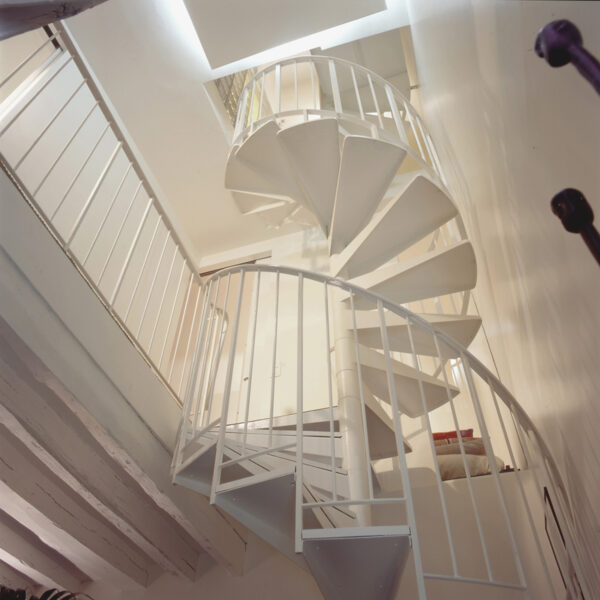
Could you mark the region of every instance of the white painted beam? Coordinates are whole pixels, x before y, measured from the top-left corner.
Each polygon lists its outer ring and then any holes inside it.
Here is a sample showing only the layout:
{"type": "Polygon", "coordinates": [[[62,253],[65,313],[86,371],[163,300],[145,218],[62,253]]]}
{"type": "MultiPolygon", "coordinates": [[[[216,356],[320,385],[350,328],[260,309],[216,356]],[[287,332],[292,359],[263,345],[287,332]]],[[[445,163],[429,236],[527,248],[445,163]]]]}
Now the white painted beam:
{"type": "Polygon", "coordinates": [[[45,543],[54,548],[91,578],[116,582],[125,589],[148,585],[158,574],[157,566],[122,534],[57,478],[44,464],[31,454],[25,444],[14,436],[12,431],[2,424],[0,428],[0,495],[3,500],[3,509],[25,527],[36,532],[45,543]]]}
{"type": "Polygon", "coordinates": [[[73,491],[81,496],[155,562],[168,571],[181,573],[193,580],[199,553],[203,551],[200,545],[166,512],[153,501],[138,484],[106,451],[91,434],[88,428],[92,423],[85,424],[72,413],[52,388],[50,376],[38,362],[19,342],[14,334],[0,318],[0,404],[0,421],[14,432],[21,428],[20,439],[30,438],[29,446],[38,458],[73,491]],[[15,350],[20,350],[21,356],[16,355],[15,350]]]}
{"type": "Polygon", "coordinates": [[[24,589],[29,594],[37,593],[39,588],[40,588],[39,583],[34,581],[16,569],[0,560],[0,585],[13,589],[24,589]]]}
{"type": "Polygon", "coordinates": [[[89,579],[86,575],[52,548],[47,545],[36,535],[0,509],[0,560],[17,570],[33,581],[50,588],[62,588],[70,590],[79,590],[89,579]]]}

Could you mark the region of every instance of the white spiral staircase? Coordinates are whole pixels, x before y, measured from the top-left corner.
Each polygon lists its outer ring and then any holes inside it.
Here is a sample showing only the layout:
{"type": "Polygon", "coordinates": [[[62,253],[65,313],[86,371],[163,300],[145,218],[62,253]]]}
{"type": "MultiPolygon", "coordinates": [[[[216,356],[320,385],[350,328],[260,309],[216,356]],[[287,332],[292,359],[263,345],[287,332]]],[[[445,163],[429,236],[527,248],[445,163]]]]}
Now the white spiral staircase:
{"type": "MultiPolygon", "coordinates": [[[[273,65],[255,75],[244,89],[224,182],[243,213],[262,216],[271,227],[290,221],[319,227],[327,238],[329,273],[317,274],[286,266],[247,265],[218,272],[206,282],[201,324],[173,468],[174,481],[198,491],[286,555],[310,569],[326,599],[451,598],[559,598],[565,596],[543,535],[544,488],[552,489],[561,510],[565,501],[557,471],[530,421],[499,381],[466,350],[480,329],[481,318],[470,313],[470,291],[476,284],[475,256],[443,178],[433,144],[416,112],[395,88],[370,71],[335,58],[305,57],[273,65]],[[432,435],[435,424],[445,420],[455,429],[464,467],[462,480],[444,481],[432,435]],[[462,438],[467,427],[474,427],[484,441],[489,477],[472,477],[462,438]],[[425,463],[413,457],[427,453],[425,463]]],[[[572,583],[566,584],[572,598],[578,597],[572,583]]]]}

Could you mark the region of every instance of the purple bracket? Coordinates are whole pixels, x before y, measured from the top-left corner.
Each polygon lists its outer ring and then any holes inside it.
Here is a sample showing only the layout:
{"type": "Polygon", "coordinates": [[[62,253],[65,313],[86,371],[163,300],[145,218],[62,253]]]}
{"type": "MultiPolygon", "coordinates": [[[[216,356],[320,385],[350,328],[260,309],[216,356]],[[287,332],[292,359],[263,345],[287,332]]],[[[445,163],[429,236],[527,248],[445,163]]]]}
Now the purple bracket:
{"type": "Polygon", "coordinates": [[[571,62],[584,78],[588,80],[599,95],[600,93],[600,62],[583,47],[583,40],[580,32],[574,24],[567,20],[558,20],[549,23],[540,30],[535,41],[535,50],[538,55],[543,58],[553,67],[561,67],[571,62]]]}

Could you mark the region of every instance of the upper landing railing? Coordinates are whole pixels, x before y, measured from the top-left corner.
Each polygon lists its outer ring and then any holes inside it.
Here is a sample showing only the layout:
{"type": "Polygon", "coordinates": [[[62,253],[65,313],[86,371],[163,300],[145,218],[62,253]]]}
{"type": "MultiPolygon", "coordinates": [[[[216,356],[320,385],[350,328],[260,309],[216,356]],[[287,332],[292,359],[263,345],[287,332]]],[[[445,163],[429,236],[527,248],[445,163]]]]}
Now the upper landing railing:
{"type": "Polygon", "coordinates": [[[201,281],[149,178],[116,115],[67,31],[60,23],[50,38],[42,29],[3,41],[0,45],[7,63],[15,55],[12,70],[0,74],[0,159],[2,166],[113,317],[175,396],[179,396],[184,384],[197,325],[197,312],[202,292],[201,281]]]}
{"type": "Polygon", "coordinates": [[[302,121],[319,118],[336,117],[346,123],[348,128],[355,127],[357,132],[365,131],[374,137],[392,141],[399,141],[411,149],[415,157],[432,169],[439,178],[445,183],[438,157],[430,136],[418,114],[404,95],[390,83],[372,71],[343,59],[319,56],[302,56],[278,62],[256,73],[247,83],[242,91],[234,134],[233,144],[239,144],[259,126],[274,119],[299,117],[302,121]]]}

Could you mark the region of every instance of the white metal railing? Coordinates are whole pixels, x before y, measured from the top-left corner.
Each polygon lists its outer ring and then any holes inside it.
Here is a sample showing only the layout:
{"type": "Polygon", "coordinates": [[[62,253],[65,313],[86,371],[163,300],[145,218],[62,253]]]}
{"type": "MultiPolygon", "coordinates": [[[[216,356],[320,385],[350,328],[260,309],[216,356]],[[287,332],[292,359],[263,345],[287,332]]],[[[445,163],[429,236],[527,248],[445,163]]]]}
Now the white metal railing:
{"type": "Polygon", "coordinates": [[[235,128],[233,144],[240,144],[258,127],[272,119],[295,119],[305,120],[333,117],[344,120],[349,128],[354,125],[374,137],[402,142],[426,165],[444,181],[439,159],[431,139],[419,115],[404,95],[395,87],[373,71],[339,58],[316,56],[301,56],[278,62],[256,73],[247,83],[242,91],[235,128]]]}
{"type": "MultiPolygon", "coordinates": [[[[202,293],[202,284],[194,266],[145,173],[124,131],[111,111],[105,96],[61,23],[50,38],[44,39],[41,30],[19,36],[20,47],[29,45],[31,51],[8,72],[0,75],[0,158],[2,166],[114,318],[175,396],[179,396],[186,380],[192,344],[197,328],[197,311],[202,293]]],[[[0,47],[10,56],[14,39],[7,39],[0,47]]]]}
{"type": "MultiPolygon", "coordinates": [[[[241,144],[262,125],[273,120],[284,127],[315,119],[336,118],[344,132],[365,135],[402,145],[408,151],[407,172],[419,170],[426,173],[441,187],[447,189],[447,183],[435,146],[427,128],[416,110],[399,90],[376,73],[359,65],[338,58],[318,56],[300,56],[271,65],[251,76],[241,92],[233,140],[234,145],[241,144]]],[[[413,311],[464,314],[471,310],[471,293],[467,290],[419,303],[411,303],[406,306],[413,311]]],[[[448,246],[467,237],[462,217],[458,215],[433,233],[430,240],[429,251],[448,246]]],[[[289,215],[283,222],[293,221],[294,217],[289,215]]]]}
{"type": "MultiPolygon", "coordinates": [[[[213,501],[223,491],[263,473],[287,466],[296,470],[295,551],[302,551],[302,532],[309,511],[325,529],[343,525],[368,526],[376,518],[378,524],[409,525],[420,600],[426,597],[427,583],[439,579],[454,583],[494,586],[517,591],[530,598],[564,598],[544,529],[545,489],[552,500],[564,538],[569,564],[560,567],[581,577],[565,489],[550,452],[529,418],[504,385],[467,349],[413,313],[363,289],[325,275],[285,267],[246,265],[223,270],[208,278],[190,381],[186,393],[174,470],[181,466],[187,446],[217,440],[211,495],[213,501]],[[443,477],[433,435],[435,428],[445,427],[455,431],[465,478],[449,482],[443,477]],[[384,417],[395,440],[394,451],[385,461],[373,461],[377,440],[369,440],[368,418],[371,410],[384,417]],[[482,439],[490,476],[476,477],[467,451],[466,428],[482,439]],[[363,317],[370,314],[372,331],[378,331],[378,343],[365,336],[363,317]],[[403,383],[399,362],[412,369],[412,392],[403,383]],[[377,377],[372,364],[362,357],[367,345],[379,362],[377,377]],[[407,405],[417,401],[423,416],[409,417],[407,405]],[[245,467],[246,475],[232,475],[231,466],[245,467]],[[432,537],[432,523],[438,525],[432,537]]],[[[581,598],[572,580],[565,583],[572,598],[581,598]]]]}

